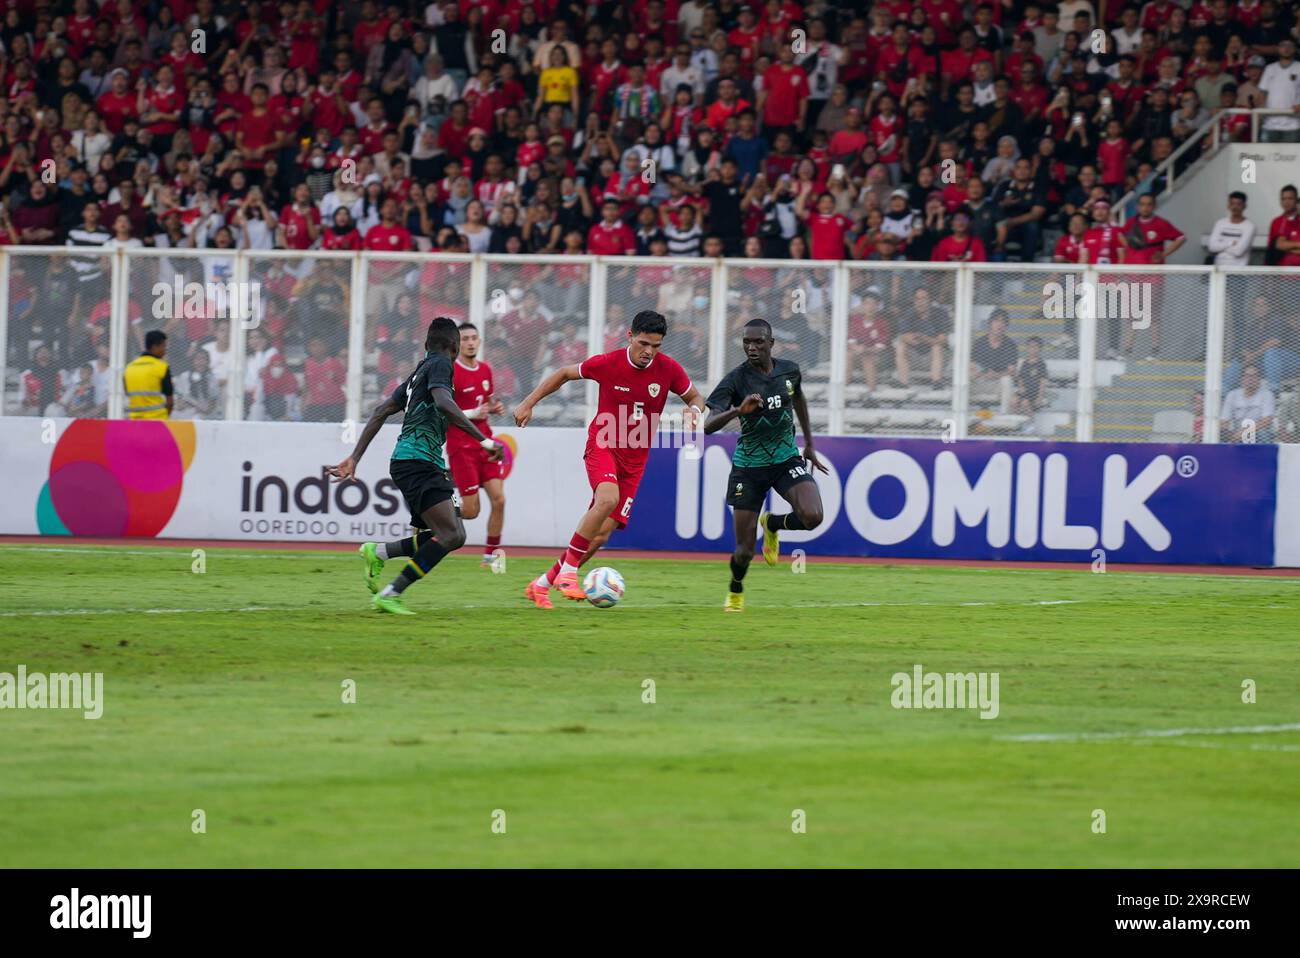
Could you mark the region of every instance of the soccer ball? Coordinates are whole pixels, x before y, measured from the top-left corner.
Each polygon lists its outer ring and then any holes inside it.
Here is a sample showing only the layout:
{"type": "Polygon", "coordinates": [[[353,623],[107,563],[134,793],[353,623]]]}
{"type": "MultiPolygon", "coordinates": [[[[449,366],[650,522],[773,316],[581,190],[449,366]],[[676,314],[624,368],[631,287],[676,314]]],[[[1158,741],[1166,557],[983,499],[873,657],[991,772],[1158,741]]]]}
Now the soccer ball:
{"type": "Polygon", "coordinates": [[[583,582],[583,588],[590,603],[599,608],[611,608],[621,600],[624,594],[625,586],[623,578],[616,570],[606,567],[600,567],[587,574],[583,582]]]}

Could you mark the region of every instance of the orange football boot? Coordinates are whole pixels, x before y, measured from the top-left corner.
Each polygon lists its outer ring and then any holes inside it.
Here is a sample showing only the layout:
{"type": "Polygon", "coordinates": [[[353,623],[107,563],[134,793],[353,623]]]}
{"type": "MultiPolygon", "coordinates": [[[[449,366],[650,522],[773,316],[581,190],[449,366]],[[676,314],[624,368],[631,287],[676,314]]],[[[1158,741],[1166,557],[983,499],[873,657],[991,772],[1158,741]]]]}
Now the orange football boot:
{"type": "Polygon", "coordinates": [[[525,597],[531,601],[537,607],[541,609],[552,609],[553,606],[549,596],[549,590],[537,586],[535,582],[529,582],[525,589],[525,597]]]}

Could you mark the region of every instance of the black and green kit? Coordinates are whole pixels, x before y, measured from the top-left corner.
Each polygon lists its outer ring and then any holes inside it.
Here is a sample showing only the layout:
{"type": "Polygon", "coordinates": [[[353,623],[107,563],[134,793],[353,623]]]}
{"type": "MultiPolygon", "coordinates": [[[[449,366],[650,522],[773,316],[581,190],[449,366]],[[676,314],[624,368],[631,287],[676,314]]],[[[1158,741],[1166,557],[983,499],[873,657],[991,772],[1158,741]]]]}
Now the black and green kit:
{"type": "Polygon", "coordinates": [[[429,508],[455,496],[454,485],[448,473],[442,450],[446,437],[447,421],[433,399],[433,391],[441,387],[454,395],[452,361],[446,354],[429,352],[411,376],[394,391],[390,400],[405,409],[400,433],[390,463],[390,475],[406,499],[414,528],[428,528],[421,515],[429,508]]]}
{"type": "Polygon", "coordinates": [[[727,503],[735,508],[760,511],[769,490],[773,488],[784,497],[789,488],[800,482],[813,480],[794,441],[794,400],[801,392],[801,374],[798,364],[789,360],[773,359],[772,372],[765,374],[746,361],[732,370],[711,393],[705,404],[713,411],[724,411],[737,406],[750,394],[759,394],[764,401],[758,410],[740,416],[741,432],[732,460],[733,467],[728,483],[727,503]]]}

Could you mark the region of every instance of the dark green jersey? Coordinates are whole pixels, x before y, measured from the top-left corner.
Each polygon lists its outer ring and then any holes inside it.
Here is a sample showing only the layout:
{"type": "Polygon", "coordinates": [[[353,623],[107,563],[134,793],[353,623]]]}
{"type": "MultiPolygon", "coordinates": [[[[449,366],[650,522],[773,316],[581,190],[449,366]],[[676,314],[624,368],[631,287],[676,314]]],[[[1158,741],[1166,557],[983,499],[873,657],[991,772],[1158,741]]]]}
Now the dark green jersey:
{"type": "Polygon", "coordinates": [[[763,397],[763,405],[755,412],[740,416],[741,432],[732,461],[738,467],[774,465],[800,455],[794,440],[794,398],[801,393],[801,374],[798,364],[788,360],[774,359],[771,375],[764,375],[747,361],[736,367],[720,382],[707,399],[707,406],[713,410],[722,411],[739,406],[745,397],[756,393],[763,397]]]}
{"type": "Polygon", "coordinates": [[[446,439],[447,421],[434,402],[433,391],[441,387],[454,395],[452,382],[453,362],[446,354],[429,352],[412,375],[392,393],[392,401],[404,407],[405,411],[400,434],[392,455],[393,460],[421,460],[430,462],[443,469],[447,468],[441,450],[446,439]]]}

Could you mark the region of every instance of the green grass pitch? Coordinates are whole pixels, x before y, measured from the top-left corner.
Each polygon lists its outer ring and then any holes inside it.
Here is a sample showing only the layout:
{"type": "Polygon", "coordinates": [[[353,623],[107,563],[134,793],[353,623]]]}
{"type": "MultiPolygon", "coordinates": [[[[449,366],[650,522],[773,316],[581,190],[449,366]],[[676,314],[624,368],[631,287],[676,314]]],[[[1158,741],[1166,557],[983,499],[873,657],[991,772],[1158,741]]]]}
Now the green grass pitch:
{"type": "Polygon", "coordinates": [[[560,600],[549,614],[526,605],[521,586],[550,560],[513,558],[503,576],[479,568],[477,555],[455,555],[407,594],[414,618],[373,614],[355,553],[209,549],[200,575],[187,548],[99,547],[0,545],[0,672],[104,672],[104,716],[93,722],[72,711],[0,710],[0,866],[741,866],[1295,867],[1300,861],[1296,797],[1300,792],[1300,579],[1091,572],[1086,565],[1049,570],[847,565],[810,557],[803,575],[754,564],[743,616],[722,614],[726,563],[603,558],[626,576],[628,597],[609,612],[560,600]],[[929,672],[998,672],[1001,713],[992,721],[971,710],[895,710],[890,677],[920,664],[929,672]],[[1255,682],[1257,702],[1242,702],[1245,679],[1255,682]],[[355,704],[342,702],[345,680],[355,681],[355,704]],[[192,831],[194,810],[204,811],[206,833],[192,831]],[[802,809],[806,832],[791,828],[802,809]]]}

